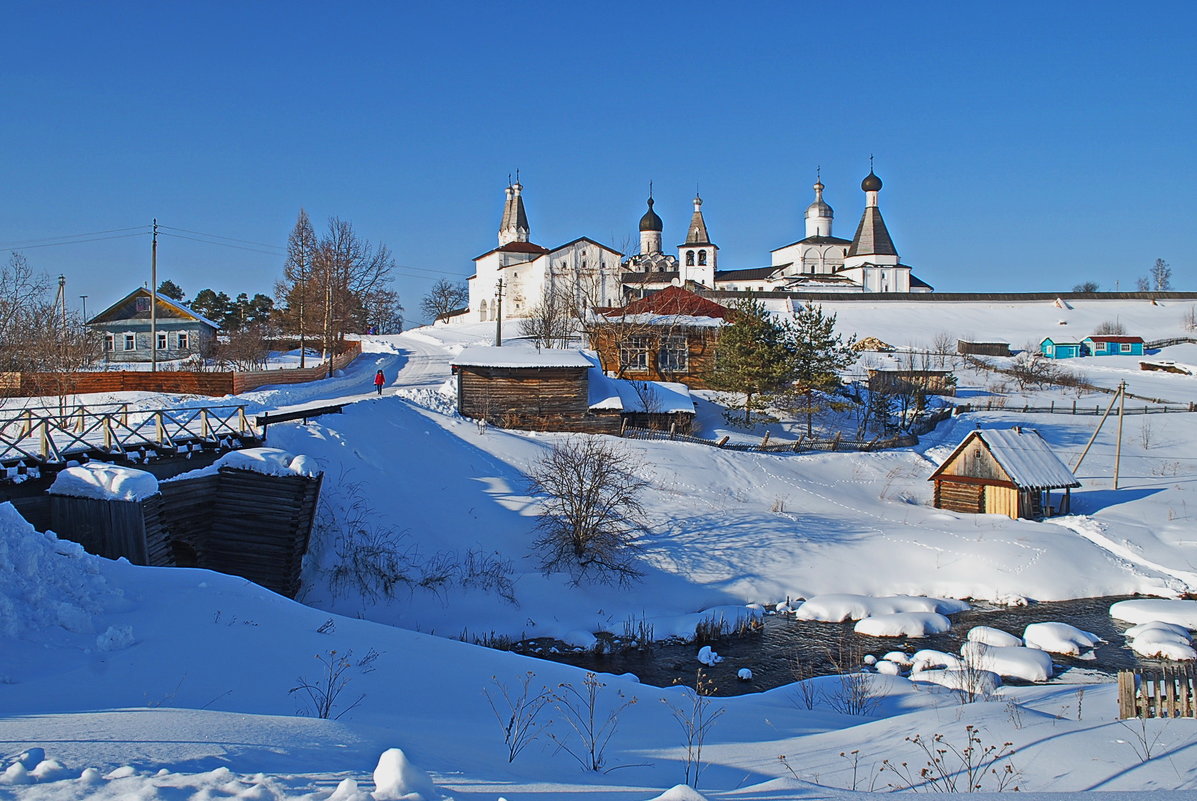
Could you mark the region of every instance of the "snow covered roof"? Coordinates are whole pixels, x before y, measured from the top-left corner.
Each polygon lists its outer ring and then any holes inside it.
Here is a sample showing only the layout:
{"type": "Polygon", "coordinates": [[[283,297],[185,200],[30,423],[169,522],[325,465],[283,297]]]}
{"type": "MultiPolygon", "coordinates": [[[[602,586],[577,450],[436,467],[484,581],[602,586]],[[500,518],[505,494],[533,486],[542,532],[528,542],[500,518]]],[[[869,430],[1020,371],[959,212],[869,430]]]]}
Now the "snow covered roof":
{"type": "Polygon", "coordinates": [[[105,500],[138,501],[158,493],[158,480],[152,473],[136,469],[102,462],[93,462],[61,469],[49,490],[49,494],[105,500]]]}
{"type": "Polygon", "coordinates": [[[471,346],[463,349],[460,354],[452,358],[450,362],[452,366],[530,368],[591,367],[592,363],[587,357],[577,350],[552,349],[536,349],[524,347],[471,346]]]}
{"type": "Polygon", "coordinates": [[[588,401],[590,409],[606,409],[630,412],[647,412],[644,401],[648,400],[654,413],[695,413],[695,407],[688,388],[680,383],[647,381],[639,382],[611,378],[603,374],[602,370],[595,366],[588,372],[588,401]],[[635,385],[642,387],[639,393],[635,385]]]}
{"type": "Polygon", "coordinates": [[[671,314],[642,313],[622,315],[595,315],[599,321],[617,324],[623,324],[639,326],[694,327],[721,327],[727,323],[723,318],[691,315],[671,314]]]}
{"type": "Polygon", "coordinates": [[[1026,489],[1044,489],[1082,486],[1072,472],[1053,451],[1037,430],[1024,427],[1017,427],[1009,429],[989,429],[972,431],[933,474],[933,479],[949,464],[975,439],[983,440],[993,457],[1017,486],[1026,489]]]}
{"type": "MultiPolygon", "coordinates": [[[[205,317],[189,307],[160,293],[155,295],[157,303],[170,309],[186,318],[190,318],[216,329],[221,329],[220,324],[205,317]]],[[[140,295],[151,297],[150,290],[144,287],[139,287],[87,321],[90,324],[103,322],[111,318],[115,319],[114,313],[135,296],[140,295]]]]}

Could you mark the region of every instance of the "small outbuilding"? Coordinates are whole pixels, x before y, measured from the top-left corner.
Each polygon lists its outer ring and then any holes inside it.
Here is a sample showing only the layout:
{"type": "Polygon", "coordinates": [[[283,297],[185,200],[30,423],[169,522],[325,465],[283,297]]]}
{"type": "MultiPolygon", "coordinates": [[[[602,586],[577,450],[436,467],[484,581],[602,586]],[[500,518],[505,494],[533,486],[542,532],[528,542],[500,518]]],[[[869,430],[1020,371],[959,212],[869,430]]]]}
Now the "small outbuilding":
{"type": "Polygon", "coordinates": [[[1070,512],[1070,489],[1081,486],[1070,469],[1056,455],[1036,430],[1023,427],[1009,429],[976,430],[971,432],[929,478],[934,484],[934,507],[958,512],[1003,514],[1013,518],[1037,518],[1070,512]],[[1056,506],[1051,491],[1063,489],[1056,506]]]}
{"type": "Polygon", "coordinates": [[[989,341],[985,342],[979,341],[957,340],[957,353],[961,355],[984,355],[1006,357],[1011,356],[1010,346],[1008,342],[996,341],[989,341]]]}
{"type": "Polygon", "coordinates": [[[1081,342],[1056,340],[1050,337],[1046,337],[1040,342],[1039,351],[1043,356],[1053,359],[1073,358],[1080,357],[1083,353],[1083,347],[1081,342]]]}
{"type": "Polygon", "coordinates": [[[456,378],[457,409],[463,416],[514,429],[619,434],[625,425],[688,432],[696,412],[687,387],[677,383],[615,380],[604,375],[594,358],[576,350],[476,346],[467,348],[450,361],[456,378]]]}
{"type": "Polygon", "coordinates": [[[1099,356],[1114,355],[1143,356],[1145,344],[1143,338],[1136,336],[1104,335],[1093,335],[1082,340],[1085,355],[1099,356]]]}
{"type": "Polygon", "coordinates": [[[950,369],[906,369],[898,367],[867,368],[868,385],[871,392],[895,393],[911,393],[920,391],[925,395],[955,396],[956,378],[950,369]]]}

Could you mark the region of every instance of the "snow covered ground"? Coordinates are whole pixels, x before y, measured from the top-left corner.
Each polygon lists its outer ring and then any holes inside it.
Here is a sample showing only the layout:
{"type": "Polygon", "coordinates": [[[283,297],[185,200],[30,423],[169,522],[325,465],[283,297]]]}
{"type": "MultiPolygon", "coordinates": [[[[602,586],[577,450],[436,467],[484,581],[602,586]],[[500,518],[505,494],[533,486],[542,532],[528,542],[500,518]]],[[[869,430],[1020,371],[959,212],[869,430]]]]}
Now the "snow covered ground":
{"type": "MultiPolygon", "coordinates": [[[[973,427],[1034,426],[1069,464],[1083,449],[1097,418],[998,411],[957,416],[907,451],[781,455],[730,452],[680,442],[612,441],[644,464],[650,527],[638,557],[646,577],[629,590],[542,575],[528,552],[537,504],[527,491],[526,471],[561,435],[485,430],[455,416],[442,387],[452,355],[490,339],[489,326],[436,327],[364,341],[364,356],[327,382],[260,390],[242,397],[254,411],[334,398],[358,399],[340,415],[271,427],[268,445],[307,457],[325,471],[323,524],[305,566],[302,604],[281,598],[240,579],[195,570],[144,568],[100,559],[32,531],[6,507],[0,507],[0,750],[0,799],[112,798],[388,798],[416,792],[458,799],[692,799],[680,788],[687,767],[684,734],[669,707],[693,709],[684,688],[658,689],[626,677],[600,676],[599,719],[631,697],[605,755],[607,772],[586,772],[545,733],[511,761],[491,704],[529,675],[530,691],[585,687],[583,671],[468,644],[492,637],[550,636],[585,645],[635,619],[649,621],[659,634],[684,631],[709,610],[845,593],[1018,601],[1139,593],[1170,598],[1197,591],[1197,538],[1192,534],[1197,414],[1136,416],[1125,419],[1119,490],[1113,490],[1114,427],[1107,424],[1080,469],[1072,516],[1039,523],[931,509],[928,474],[973,427]],[[364,529],[370,537],[397,538],[412,574],[391,598],[332,580],[347,538],[364,529]],[[345,660],[348,682],[332,707],[339,720],[313,720],[300,687],[345,660]],[[389,380],[384,397],[374,397],[370,378],[380,368],[389,380]]],[[[957,691],[895,675],[870,674],[866,714],[844,714],[845,679],[828,677],[753,695],[711,701],[722,712],[706,739],[699,790],[707,799],[815,799],[905,787],[912,781],[883,763],[924,766],[916,741],[938,736],[963,749],[970,724],[986,746],[1006,747],[1023,792],[1156,791],[1156,798],[1191,798],[1197,787],[1197,720],[1118,723],[1113,685],[1003,687],[987,699],[963,704],[957,691]]],[[[988,315],[939,303],[943,326],[977,339],[1000,338],[1066,312],[996,308],[988,315]]],[[[1145,337],[1177,335],[1183,308],[1124,302],[1084,312],[1096,322],[1114,316],[1145,337]]],[[[855,331],[901,346],[931,339],[904,304],[878,304],[855,331]]],[[[1195,378],[1140,372],[1114,358],[1099,360],[1111,380],[1167,381],[1169,400],[1197,400],[1195,378]]],[[[1179,649],[1188,616],[1141,634],[1179,649]]],[[[573,748],[564,714],[549,704],[536,720],[573,748]]],[[[888,613],[949,614],[948,607],[886,602],[888,613]]],[[[1074,642],[1080,636],[1055,628],[1041,642],[1074,642]]],[[[1177,345],[1156,358],[1197,362],[1177,345]]],[[[131,399],[149,407],[172,399],[144,394],[131,399]]],[[[856,322],[836,304],[846,330],[856,322]]],[[[978,639],[996,651],[996,634],[978,639]]]]}

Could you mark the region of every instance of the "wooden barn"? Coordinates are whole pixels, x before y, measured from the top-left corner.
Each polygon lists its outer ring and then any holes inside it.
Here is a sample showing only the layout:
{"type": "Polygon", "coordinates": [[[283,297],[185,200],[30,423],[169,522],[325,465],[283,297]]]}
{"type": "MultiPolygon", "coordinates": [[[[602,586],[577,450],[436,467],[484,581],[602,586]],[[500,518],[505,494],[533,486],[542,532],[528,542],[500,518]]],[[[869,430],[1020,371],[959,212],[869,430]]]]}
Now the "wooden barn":
{"type": "Polygon", "coordinates": [[[467,348],[450,362],[456,377],[458,412],[464,416],[508,428],[603,433],[618,433],[621,423],[618,412],[592,412],[590,408],[588,372],[594,364],[578,350],[537,350],[514,347],[478,347],[467,348]]]}
{"type": "Polygon", "coordinates": [[[985,355],[1007,357],[1011,355],[1009,342],[994,341],[988,342],[957,340],[957,353],[961,355],[985,355]]]}
{"type": "Polygon", "coordinates": [[[871,392],[909,393],[917,389],[928,395],[954,396],[956,389],[956,379],[951,370],[943,369],[907,369],[895,367],[868,368],[868,385],[871,392]]]}
{"type": "Polygon", "coordinates": [[[958,512],[1003,514],[1013,518],[1037,518],[1069,513],[1071,488],[1081,486],[1070,469],[1055,454],[1036,430],[1023,427],[1010,429],[973,430],[929,478],[934,484],[934,507],[958,512]],[[1063,489],[1063,494],[1053,499],[1052,490],[1063,489]]]}
{"type": "Polygon", "coordinates": [[[680,384],[621,381],[606,377],[592,359],[578,351],[508,347],[469,347],[451,361],[457,384],[457,408],[461,415],[507,428],[535,430],[618,434],[624,424],[689,432],[695,409],[686,387],[680,384]]]}
{"type": "Polygon", "coordinates": [[[714,367],[715,352],[720,332],[732,311],[721,305],[680,287],[671,286],[620,308],[597,310],[590,330],[590,345],[598,355],[602,369],[610,376],[632,380],[679,382],[694,388],[706,388],[705,377],[714,367]]]}

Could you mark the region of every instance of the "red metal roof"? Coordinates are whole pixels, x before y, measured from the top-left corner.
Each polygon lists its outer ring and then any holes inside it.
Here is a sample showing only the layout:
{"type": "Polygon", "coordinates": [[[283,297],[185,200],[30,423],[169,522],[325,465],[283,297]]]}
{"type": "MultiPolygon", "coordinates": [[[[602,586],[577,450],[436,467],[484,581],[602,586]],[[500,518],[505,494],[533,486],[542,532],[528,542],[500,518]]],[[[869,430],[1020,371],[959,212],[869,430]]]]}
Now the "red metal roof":
{"type": "Polygon", "coordinates": [[[682,315],[726,319],[731,312],[728,308],[677,286],[670,286],[649,296],[632,302],[623,308],[604,313],[608,316],[626,315],[647,313],[665,315],[682,315]]]}
{"type": "Polygon", "coordinates": [[[1135,336],[1096,335],[1092,335],[1087,339],[1097,342],[1120,343],[1143,343],[1144,341],[1141,337],[1135,336]]]}

